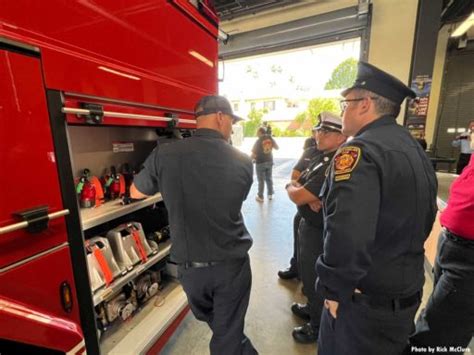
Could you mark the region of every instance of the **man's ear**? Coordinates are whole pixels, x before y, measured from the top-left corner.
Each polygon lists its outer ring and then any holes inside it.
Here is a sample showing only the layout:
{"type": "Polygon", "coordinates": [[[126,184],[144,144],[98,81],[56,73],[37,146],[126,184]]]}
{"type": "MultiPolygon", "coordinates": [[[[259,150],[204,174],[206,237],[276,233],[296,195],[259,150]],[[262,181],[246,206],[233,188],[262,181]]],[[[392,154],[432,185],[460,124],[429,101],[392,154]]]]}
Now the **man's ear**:
{"type": "Polygon", "coordinates": [[[360,102],[359,103],[358,108],[360,113],[363,114],[367,113],[371,108],[373,105],[372,99],[368,98],[366,99],[365,99],[360,102]]]}
{"type": "Polygon", "coordinates": [[[224,116],[222,112],[220,111],[219,110],[216,114],[216,115],[218,126],[220,129],[223,126],[225,117],[224,116]]]}

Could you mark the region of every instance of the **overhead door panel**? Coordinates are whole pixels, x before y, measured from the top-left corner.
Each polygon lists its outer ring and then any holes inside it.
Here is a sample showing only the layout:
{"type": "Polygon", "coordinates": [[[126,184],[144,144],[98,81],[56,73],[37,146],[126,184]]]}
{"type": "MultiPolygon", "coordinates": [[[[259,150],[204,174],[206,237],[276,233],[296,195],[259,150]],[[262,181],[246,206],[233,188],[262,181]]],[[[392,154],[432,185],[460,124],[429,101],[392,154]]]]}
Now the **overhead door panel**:
{"type": "Polygon", "coordinates": [[[448,55],[444,80],[444,85],[443,96],[441,100],[441,106],[439,110],[439,117],[435,145],[437,156],[443,156],[457,158],[459,150],[451,146],[452,140],[460,133],[458,129],[466,128],[468,124],[474,117],[474,65],[474,50],[471,51],[453,52],[448,55]]]}
{"type": "MultiPolygon", "coordinates": [[[[222,59],[229,59],[295,48],[356,37],[362,37],[365,43],[368,39],[368,30],[370,19],[370,11],[361,13],[358,8],[355,6],[315,16],[305,18],[260,29],[229,36],[227,43],[221,43],[219,49],[219,57],[222,59]]],[[[366,48],[362,48],[361,53],[366,53],[366,48]]]]}

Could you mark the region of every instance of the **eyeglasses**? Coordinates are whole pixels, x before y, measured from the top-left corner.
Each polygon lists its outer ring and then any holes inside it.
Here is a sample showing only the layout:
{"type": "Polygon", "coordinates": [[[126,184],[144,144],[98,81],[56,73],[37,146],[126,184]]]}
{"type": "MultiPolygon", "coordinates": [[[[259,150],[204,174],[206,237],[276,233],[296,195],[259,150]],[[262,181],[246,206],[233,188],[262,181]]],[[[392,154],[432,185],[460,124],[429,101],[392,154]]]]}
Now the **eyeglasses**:
{"type": "Polygon", "coordinates": [[[337,133],[336,131],[324,128],[321,128],[317,130],[318,134],[321,135],[325,135],[331,133],[337,133]]]}
{"type": "Polygon", "coordinates": [[[354,102],[361,101],[365,99],[370,98],[373,100],[375,100],[378,98],[376,97],[365,97],[361,98],[349,99],[340,100],[340,105],[341,111],[345,111],[347,108],[350,102],[354,102]]]}

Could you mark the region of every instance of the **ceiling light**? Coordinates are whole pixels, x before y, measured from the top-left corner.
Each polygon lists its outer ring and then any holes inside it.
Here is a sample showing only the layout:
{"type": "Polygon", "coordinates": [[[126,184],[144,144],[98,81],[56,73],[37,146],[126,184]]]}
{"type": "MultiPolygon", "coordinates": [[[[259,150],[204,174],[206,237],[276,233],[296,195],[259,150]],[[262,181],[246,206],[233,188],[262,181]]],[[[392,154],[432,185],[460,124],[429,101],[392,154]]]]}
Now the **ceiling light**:
{"type": "Polygon", "coordinates": [[[451,37],[457,37],[461,36],[468,31],[470,27],[474,25],[474,13],[471,13],[471,14],[466,20],[461,23],[451,35],[451,37]]]}

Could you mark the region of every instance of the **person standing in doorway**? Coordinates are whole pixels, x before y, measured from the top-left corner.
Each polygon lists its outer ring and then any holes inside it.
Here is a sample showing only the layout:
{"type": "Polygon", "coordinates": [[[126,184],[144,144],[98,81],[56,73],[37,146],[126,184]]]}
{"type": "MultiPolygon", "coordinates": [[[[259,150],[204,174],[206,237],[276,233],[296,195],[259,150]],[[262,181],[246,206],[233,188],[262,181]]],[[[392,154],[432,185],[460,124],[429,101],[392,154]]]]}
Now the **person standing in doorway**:
{"type": "Polygon", "coordinates": [[[474,144],[472,140],[472,136],[474,133],[474,120],[471,120],[468,127],[467,131],[463,133],[456,137],[452,144],[453,147],[460,147],[460,153],[456,169],[456,173],[460,175],[465,167],[467,166],[470,160],[472,154],[474,150],[474,144]]]}
{"type": "Polygon", "coordinates": [[[258,353],[244,333],[244,321],[249,302],[252,279],[248,251],[252,244],[252,239],[244,223],[241,211],[242,205],[249,192],[253,179],[252,163],[248,156],[231,146],[228,142],[232,129],[232,124],[242,119],[233,114],[230,103],[223,96],[205,96],[196,104],[195,111],[197,129],[194,135],[187,139],[157,147],[144,162],[144,168],[135,178],[131,190],[131,198],[142,198],[161,192],[169,217],[172,245],[170,258],[178,264],[178,277],[186,294],[191,310],[196,318],[207,323],[213,332],[209,347],[211,355],[231,354],[236,355],[244,354],[253,355],[258,353]]]}
{"type": "Polygon", "coordinates": [[[267,134],[267,130],[263,127],[260,127],[257,131],[257,136],[258,138],[253,147],[251,156],[256,165],[256,172],[258,183],[258,192],[255,200],[259,202],[264,202],[264,189],[265,183],[267,188],[267,195],[269,200],[272,200],[274,194],[272,173],[273,163],[273,149],[279,149],[278,145],[272,137],[273,136],[267,134]]]}

